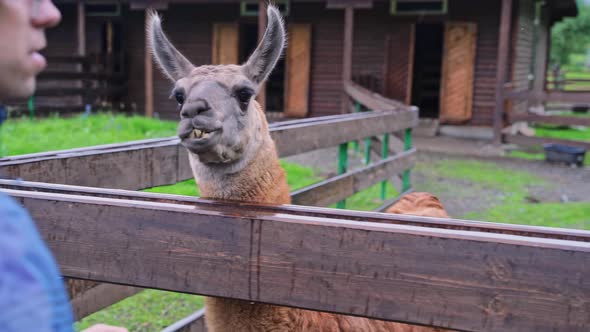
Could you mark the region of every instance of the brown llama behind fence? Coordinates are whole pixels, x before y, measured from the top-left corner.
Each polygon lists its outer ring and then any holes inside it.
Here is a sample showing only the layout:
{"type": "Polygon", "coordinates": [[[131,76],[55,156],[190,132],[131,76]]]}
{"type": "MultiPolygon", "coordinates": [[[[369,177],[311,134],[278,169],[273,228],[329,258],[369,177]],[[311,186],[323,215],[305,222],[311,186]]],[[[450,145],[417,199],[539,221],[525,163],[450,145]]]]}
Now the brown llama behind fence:
{"type": "MultiPolygon", "coordinates": [[[[290,192],[284,171],[281,167],[274,143],[271,138],[264,112],[254,99],[260,87],[276,64],[285,45],[285,28],[281,17],[276,7],[268,6],[268,26],[260,44],[244,65],[194,66],[175,48],[162,31],[160,18],[153,13],[148,21],[147,31],[151,48],[157,63],[174,84],[173,95],[177,102],[181,118],[178,128],[181,144],[188,150],[191,167],[203,197],[208,198],[278,204],[290,204],[290,192]]],[[[206,324],[210,332],[248,331],[267,332],[323,331],[328,332],[366,332],[389,331],[409,332],[436,331],[435,329],[349,316],[223,298],[207,297],[206,302],[206,324]]]]}

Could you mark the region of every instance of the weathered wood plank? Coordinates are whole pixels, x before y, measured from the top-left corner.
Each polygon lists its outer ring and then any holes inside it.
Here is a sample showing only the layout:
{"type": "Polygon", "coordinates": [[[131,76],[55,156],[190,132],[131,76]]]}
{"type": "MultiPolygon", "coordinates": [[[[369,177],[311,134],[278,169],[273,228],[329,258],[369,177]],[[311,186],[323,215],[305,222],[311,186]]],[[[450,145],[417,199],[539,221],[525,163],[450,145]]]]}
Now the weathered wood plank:
{"type": "Polygon", "coordinates": [[[402,112],[366,112],[355,115],[323,122],[315,122],[307,124],[287,126],[271,130],[271,135],[277,146],[279,154],[282,157],[298,154],[313,150],[335,146],[341,143],[357,140],[367,137],[394,132],[407,128],[417,126],[418,114],[417,110],[410,110],[402,112]]]}
{"type": "Polygon", "coordinates": [[[542,137],[530,137],[518,135],[505,135],[506,142],[525,146],[530,146],[547,144],[551,143],[556,144],[561,144],[568,145],[590,149],[590,142],[584,141],[578,141],[562,139],[558,139],[542,137]]]}
{"type": "Polygon", "coordinates": [[[405,104],[383,97],[378,94],[364,88],[360,86],[349,81],[344,84],[344,89],[347,94],[353,99],[369,109],[383,111],[404,110],[409,108],[405,104]]]}
{"type": "Polygon", "coordinates": [[[543,100],[550,102],[564,102],[571,103],[590,104],[590,91],[583,92],[567,91],[547,91],[543,96],[543,100]]]}
{"type": "Polygon", "coordinates": [[[590,280],[584,277],[590,264],[590,243],[438,229],[365,222],[354,222],[333,218],[313,218],[290,214],[262,214],[255,217],[234,213],[225,214],[185,205],[1,190],[17,198],[31,212],[66,276],[71,277],[238,299],[471,331],[587,331],[590,324],[590,280]]]}
{"type": "Polygon", "coordinates": [[[172,325],[162,330],[161,332],[206,332],[207,330],[205,322],[205,308],[202,309],[176,322],[172,325]]]}
{"type": "Polygon", "coordinates": [[[410,150],[380,161],[360,169],[331,178],[301,189],[294,192],[292,196],[293,203],[298,205],[315,206],[327,206],[346,198],[370,186],[380,182],[411,168],[415,163],[415,150],[410,150]]]}
{"type": "Polygon", "coordinates": [[[135,287],[109,284],[100,284],[84,292],[72,300],[71,304],[74,312],[74,316],[77,321],[91,314],[103,309],[143,290],[143,289],[135,287]]]}
{"type": "Polygon", "coordinates": [[[590,232],[573,229],[567,229],[486,222],[433,218],[401,215],[381,214],[359,211],[332,209],[304,206],[290,205],[276,206],[272,205],[239,203],[240,210],[233,211],[234,205],[221,201],[208,200],[196,197],[152,193],[112,189],[108,189],[9,180],[0,180],[0,188],[16,190],[107,198],[160,203],[184,204],[197,208],[203,208],[221,213],[240,213],[244,216],[254,216],[258,214],[296,214],[302,216],[322,218],[335,218],[353,221],[362,221],[458,230],[495,233],[502,234],[557,239],[586,242],[590,242],[590,232]]]}

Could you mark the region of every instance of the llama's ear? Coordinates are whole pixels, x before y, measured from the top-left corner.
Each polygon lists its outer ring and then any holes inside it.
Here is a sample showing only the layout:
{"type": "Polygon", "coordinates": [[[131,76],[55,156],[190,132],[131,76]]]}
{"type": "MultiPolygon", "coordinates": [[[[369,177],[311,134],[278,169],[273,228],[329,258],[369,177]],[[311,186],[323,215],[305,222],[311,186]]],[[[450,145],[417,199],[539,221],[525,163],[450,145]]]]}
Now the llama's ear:
{"type": "Polygon", "coordinates": [[[285,46],[285,29],[283,20],[277,8],[271,5],[268,5],[267,13],[268,21],[267,27],[264,35],[260,43],[248,60],[244,66],[244,70],[247,77],[257,84],[261,83],[267,78],[279,59],[285,46]]]}
{"type": "Polygon", "coordinates": [[[172,44],[163,32],[161,25],[161,19],[155,11],[151,11],[148,15],[149,19],[147,21],[146,31],[149,43],[149,47],[157,63],[164,73],[174,82],[190,74],[194,68],[194,67],[172,44]]]}

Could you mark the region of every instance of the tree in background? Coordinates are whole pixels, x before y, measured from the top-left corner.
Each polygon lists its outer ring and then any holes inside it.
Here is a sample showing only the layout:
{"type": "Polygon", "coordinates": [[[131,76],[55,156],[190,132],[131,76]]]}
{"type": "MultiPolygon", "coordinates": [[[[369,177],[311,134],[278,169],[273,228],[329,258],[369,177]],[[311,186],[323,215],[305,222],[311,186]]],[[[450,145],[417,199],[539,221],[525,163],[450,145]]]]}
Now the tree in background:
{"type": "Polygon", "coordinates": [[[590,5],[588,1],[578,1],[579,15],[574,18],[567,18],[560,22],[555,24],[551,32],[551,62],[563,65],[573,65],[570,61],[570,56],[576,54],[585,55],[590,44],[590,5]]]}

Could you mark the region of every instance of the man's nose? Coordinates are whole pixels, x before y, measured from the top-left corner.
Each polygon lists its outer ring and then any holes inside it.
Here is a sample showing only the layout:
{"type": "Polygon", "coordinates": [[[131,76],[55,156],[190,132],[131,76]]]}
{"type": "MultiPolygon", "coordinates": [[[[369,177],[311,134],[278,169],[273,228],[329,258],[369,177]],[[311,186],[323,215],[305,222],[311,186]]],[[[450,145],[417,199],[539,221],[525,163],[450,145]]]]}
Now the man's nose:
{"type": "Polygon", "coordinates": [[[59,10],[55,6],[51,0],[38,0],[41,2],[36,9],[33,9],[32,18],[32,24],[37,28],[50,28],[56,26],[61,20],[61,14],[59,10]]]}
{"type": "Polygon", "coordinates": [[[196,100],[188,102],[182,108],[180,115],[182,119],[186,119],[186,118],[190,119],[210,110],[210,106],[207,101],[201,99],[196,100]]]}

